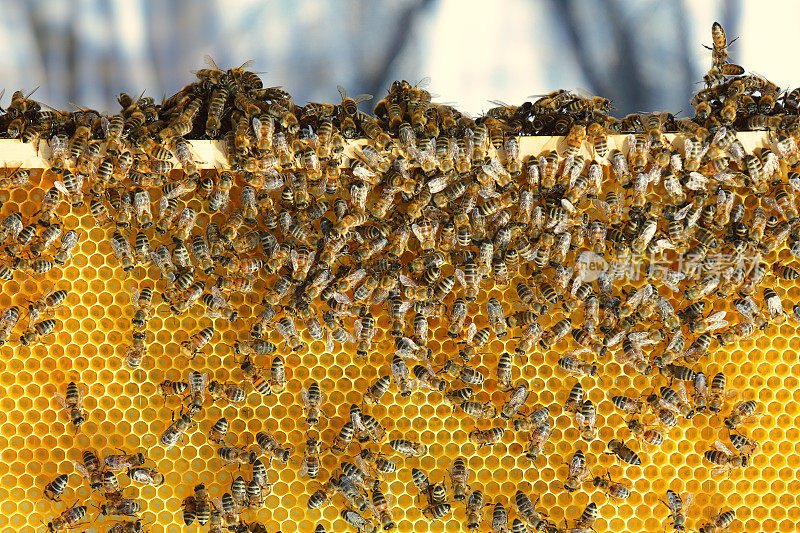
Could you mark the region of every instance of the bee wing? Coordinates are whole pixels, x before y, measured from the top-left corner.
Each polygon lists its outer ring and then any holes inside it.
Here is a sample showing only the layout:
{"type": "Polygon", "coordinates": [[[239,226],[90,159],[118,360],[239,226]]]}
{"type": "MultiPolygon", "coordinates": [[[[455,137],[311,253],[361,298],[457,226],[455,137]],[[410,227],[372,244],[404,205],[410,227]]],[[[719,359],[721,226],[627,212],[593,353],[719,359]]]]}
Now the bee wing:
{"type": "Polygon", "coordinates": [[[418,286],[416,282],[411,278],[405,275],[401,274],[400,273],[398,277],[400,281],[404,286],[416,287],[418,286]]]}
{"type": "Polygon", "coordinates": [[[68,409],[68,406],[65,399],[63,395],[58,392],[53,392],[53,396],[62,408],[66,410],[68,409]]]}
{"type": "Polygon", "coordinates": [[[69,192],[65,185],[62,181],[56,181],[55,180],[54,185],[59,191],[65,195],[69,196],[69,192]]]}
{"type": "Polygon", "coordinates": [[[352,284],[356,284],[364,278],[366,274],[366,269],[361,268],[348,275],[346,278],[352,284]]]}
{"type": "Polygon", "coordinates": [[[688,155],[689,154],[690,154],[693,148],[694,144],[690,137],[686,137],[684,141],[684,153],[688,155]]]}
{"type": "Polygon", "coordinates": [[[706,396],[708,392],[708,388],[707,379],[703,372],[698,372],[695,377],[694,382],[695,393],[706,396]]]}
{"type": "Polygon", "coordinates": [[[776,295],[770,298],[765,301],[768,310],[771,315],[778,315],[783,313],[782,303],[779,296],[776,295]]]}
{"type": "Polygon", "coordinates": [[[675,213],[674,218],[676,220],[683,220],[686,216],[693,206],[693,204],[689,203],[675,213]]]}
{"type": "Polygon", "coordinates": [[[662,398],[663,399],[659,399],[659,406],[663,408],[671,411],[676,414],[680,414],[680,411],[677,406],[676,406],[670,402],[662,398]]]}
{"type": "Polygon", "coordinates": [[[420,227],[417,223],[413,223],[415,224],[412,224],[412,230],[414,234],[420,242],[424,241],[425,240],[420,227]]]}
{"type": "Polygon", "coordinates": [[[715,448],[719,451],[724,453],[725,454],[729,457],[733,455],[733,453],[725,444],[718,440],[714,442],[714,444],[715,448]]]}
{"type": "Polygon", "coordinates": [[[300,477],[304,477],[307,475],[308,471],[308,457],[307,455],[303,457],[303,458],[298,472],[300,477]]]}
{"type": "Polygon", "coordinates": [[[90,473],[83,463],[79,461],[73,460],[71,462],[77,471],[86,478],[90,478],[90,473]]]}
{"type": "Polygon", "coordinates": [[[667,490],[667,504],[672,514],[679,512],[683,507],[683,503],[679,495],[671,490],[667,490]]]}
{"type": "Polygon", "coordinates": [[[717,211],[729,211],[732,206],[735,197],[732,192],[727,194],[724,190],[720,188],[717,194],[717,211]]]}
{"type": "Polygon", "coordinates": [[[685,514],[687,512],[692,503],[694,498],[694,494],[690,492],[685,495],[685,500],[683,509],[685,514]]]}
{"type": "Polygon", "coordinates": [[[215,305],[222,307],[227,305],[227,301],[219,288],[216,285],[212,287],[211,291],[215,305]]]}
{"type": "Polygon", "coordinates": [[[610,221],[611,217],[612,217],[613,211],[611,207],[608,203],[597,198],[592,200],[593,206],[601,212],[603,216],[606,221],[610,221]]]}
{"type": "Polygon", "coordinates": [[[728,472],[728,467],[724,466],[720,467],[713,468],[710,472],[710,473],[713,477],[717,477],[723,475],[727,470],[728,472]]]}
{"type": "Polygon", "coordinates": [[[331,331],[326,329],[326,337],[325,341],[326,349],[327,352],[332,352],[335,347],[331,331]]]}
{"type": "Polygon", "coordinates": [[[133,286],[131,286],[130,291],[130,295],[131,303],[135,304],[138,301],[140,294],[137,288],[133,286]]]}
{"type": "Polygon", "coordinates": [[[682,342],[683,334],[682,330],[679,327],[678,329],[671,339],[665,351],[671,351],[682,342]]]}
{"type": "Polygon", "coordinates": [[[403,359],[396,358],[390,366],[390,370],[392,374],[396,381],[399,381],[407,378],[409,374],[408,368],[402,360],[403,359]]]}
{"type": "Polygon", "coordinates": [[[359,338],[363,329],[363,325],[361,321],[357,319],[354,322],[354,337],[359,338]]]}
{"type": "Polygon", "coordinates": [[[357,466],[361,469],[365,476],[369,476],[370,474],[370,468],[368,463],[363,459],[361,455],[357,455],[355,458],[355,462],[357,466]]]}
{"type": "Polygon", "coordinates": [[[685,403],[689,403],[689,399],[687,390],[685,385],[683,381],[679,381],[677,385],[678,393],[680,397],[685,403]]]}
{"type": "Polygon", "coordinates": [[[219,210],[224,213],[226,212],[229,205],[230,200],[230,196],[229,192],[224,194],[223,198],[220,205],[219,210]]]}
{"type": "Polygon", "coordinates": [[[342,304],[352,305],[353,303],[352,299],[346,294],[338,292],[336,292],[333,296],[334,300],[342,304]]]}
{"type": "Polygon", "coordinates": [[[477,332],[477,327],[475,323],[473,321],[468,327],[467,332],[465,336],[465,340],[467,343],[471,343],[474,337],[477,332]]]}
{"type": "Polygon", "coordinates": [[[753,309],[751,305],[752,299],[749,295],[744,301],[734,303],[734,305],[737,310],[742,317],[748,321],[752,321],[754,317],[753,309]],[[750,298],[750,301],[746,300],[750,298]]]}
{"type": "Polygon", "coordinates": [[[257,143],[261,142],[262,135],[261,131],[262,125],[260,119],[257,117],[253,117],[251,121],[252,126],[255,137],[256,137],[257,143]]]}
{"type": "Polygon", "coordinates": [[[775,199],[769,196],[766,196],[761,199],[774,210],[781,214],[781,216],[785,216],[784,211],[780,205],[775,201],[775,199]]]}
{"type": "Polygon", "coordinates": [[[308,391],[304,386],[301,390],[301,398],[305,406],[308,407],[309,402],[308,401],[308,391]]]}
{"type": "Polygon", "coordinates": [[[627,135],[624,141],[624,145],[627,145],[629,153],[633,152],[635,149],[637,140],[635,135],[632,133],[627,135]]]}
{"type": "Polygon", "coordinates": [[[455,269],[454,273],[456,278],[460,284],[463,288],[467,288],[467,284],[466,281],[464,271],[460,269],[455,269]]]}
{"type": "Polygon", "coordinates": [[[576,422],[579,427],[582,426],[586,425],[587,420],[580,411],[579,411],[575,413],[575,416],[576,422]]]}

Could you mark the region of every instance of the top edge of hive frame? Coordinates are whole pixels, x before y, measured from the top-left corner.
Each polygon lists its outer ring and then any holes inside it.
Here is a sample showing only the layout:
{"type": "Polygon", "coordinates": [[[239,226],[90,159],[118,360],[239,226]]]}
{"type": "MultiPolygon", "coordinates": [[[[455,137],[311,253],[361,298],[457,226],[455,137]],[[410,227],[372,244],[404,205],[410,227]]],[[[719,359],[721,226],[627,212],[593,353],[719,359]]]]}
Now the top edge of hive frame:
{"type": "MultiPolygon", "coordinates": [[[[17,139],[0,139],[0,166],[14,168],[19,167],[28,169],[49,168],[50,150],[48,142],[44,140],[38,141],[38,147],[33,143],[25,143],[17,139]]],[[[224,152],[222,141],[202,140],[189,141],[199,169],[228,168],[228,162],[224,152]]],[[[520,155],[537,155],[546,150],[555,150],[562,151],[564,136],[520,136],[520,155]]],[[[747,151],[752,152],[755,148],[768,147],[772,144],[768,131],[750,131],[748,132],[738,132],[737,136],[747,151]]],[[[356,153],[357,147],[369,142],[362,139],[348,141],[343,164],[356,153]]],[[[682,148],[686,135],[679,133],[664,134],[665,139],[675,148],[682,148]]],[[[628,134],[608,136],[609,149],[622,149],[628,134]]],[[[583,155],[593,157],[602,162],[607,162],[592,154],[589,144],[584,142],[581,151],[583,155]]],[[[181,168],[176,158],[172,158],[176,168],[181,168]]]]}

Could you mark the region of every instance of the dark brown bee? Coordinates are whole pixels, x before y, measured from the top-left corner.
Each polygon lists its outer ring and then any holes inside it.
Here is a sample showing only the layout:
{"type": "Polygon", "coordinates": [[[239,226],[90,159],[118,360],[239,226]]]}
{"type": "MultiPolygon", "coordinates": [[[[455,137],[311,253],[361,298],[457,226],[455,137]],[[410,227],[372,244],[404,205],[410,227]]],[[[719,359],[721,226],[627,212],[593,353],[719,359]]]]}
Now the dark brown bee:
{"type": "Polygon", "coordinates": [[[641,465],[641,460],[638,455],[622,442],[615,439],[608,442],[608,451],[607,453],[615,455],[623,462],[634,465],[641,465]]]}

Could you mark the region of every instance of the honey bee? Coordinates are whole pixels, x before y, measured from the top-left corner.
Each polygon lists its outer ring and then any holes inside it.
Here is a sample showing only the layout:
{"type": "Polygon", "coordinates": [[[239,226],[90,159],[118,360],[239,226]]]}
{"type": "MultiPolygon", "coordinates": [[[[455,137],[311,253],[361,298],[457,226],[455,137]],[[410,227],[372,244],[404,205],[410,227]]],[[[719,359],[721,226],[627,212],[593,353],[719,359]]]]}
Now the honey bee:
{"type": "Polygon", "coordinates": [[[404,439],[395,439],[388,443],[390,447],[399,453],[409,457],[421,457],[427,454],[428,450],[428,446],[421,443],[404,439]]]}
{"type": "Polygon", "coordinates": [[[175,445],[178,441],[182,439],[185,432],[196,424],[189,415],[188,413],[182,415],[176,420],[175,420],[173,411],[172,424],[159,436],[159,441],[165,448],[169,448],[175,445]]]}
{"type": "Polygon", "coordinates": [[[486,446],[491,446],[499,443],[505,431],[503,428],[496,427],[491,429],[483,430],[475,429],[469,433],[469,440],[480,449],[486,446]]]}
{"type": "Polygon", "coordinates": [[[579,376],[587,375],[592,376],[597,374],[598,366],[584,362],[573,356],[566,356],[559,359],[558,366],[565,371],[571,374],[579,376]]]}
{"type": "Polygon", "coordinates": [[[621,441],[614,439],[608,442],[608,452],[604,453],[615,455],[623,462],[633,465],[641,465],[641,460],[637,454],[621,441]]]}
{"type": "Polygon", "coordinates": [[[728,528],[733,522],[736,516],[734,510],[730,510],[721,513],[715,516],[710,522],[706,523],[699,528],[699,533],[719,533],[723,530],[728,528]]]}
{"type": "Polygon", "coordinates": [[[391,376],[387,374],[379,377],[369,388],[364,395],[364,402],[371,405],[375,405],[379,404],[382,397],[387,392],[391,382],[391,376]]]}
{"type": "Polygon", "coordinates": [[[61,173],[61,180],[54,181],[54,186],[63,194],[68,198],[73,208],[78,208],[83,206],[84,198],[82,188],[83,190],[83,174],[78,174],[77,176],[65,168],[61,173]]]}
{"type": "Polygon", "coordinates": [[[734,454],[725,444],[718,440],[715,443],[715,450],[709,450],[704,453],[704,458],[709,462],[717,466],[711,470],[711,476],[717,476],[727,472],[729,476],[732,470],[736,468],[746,468],[749,463],[749,455],[743,453],[738,455],[734,454]]]}
{"type": "Polygon", "coordinates": [[[119,471],[129,469],[143,465],[146,459],[143,453],[131,454],[126,454],[114,454],[106,456],[103,460],[103,466],[110,471],[119,471]]]}
{"type": "Polygon", "coordinates": [[[209,431],[208,437],[209,441],[222,445],[224,444],[224,437],[226,436],[228,429],[228,421],[226,418],[222,417],[214,423],[209,431]]]}
{"type": "Polygon", "coordinates": [[[324,412],[321,409],[321,404],[325,402],[327,395],[321,391],[317,382],[312,382],[307,389],[304,386],[301,390],[301,396],[306,414],[306,421],[312,428],[318,424],[320,415],[324,416],[324,412]]]}
{"type": "Polygon", "coordinates": [[[48,499],[55,502],[60,501],[62,495],[66,489],[68,484],[68,475],[62,474],[46,484],[43,492],[43,496],[48,499]]]}
{"type": "Polygon", "coordinates": [[[246,392],[238,384],[231,382],[221,382],[214,380],[209,383],[208,388],[210,394],[216,399],[223,399],[234,405],[243,405],[246,399],[246,392]]]}
{"type": "MultiPolygon", "coordinates": [[[[343,509],[340,514],[342,519],[360,533],[377,533],[378,529],[379,528],[356,511],[349,509],[343,509]]],[[[354,130],[355,126],[353,126],[353,135],[355,134],[354,130]]]]}
{"type": "Polygon", "coordinates": [[[372,493],[372,503],[384,531],[388,531],[396,528],[392,515],[391,507],[394,505],[394,499],[391,495],[385,494],[380,490],[377,483],[376,483],[372,493]]]}
{"type": "Polygon", "coordinates": [[[228,465],[235,464],[253,464],[257,458],[256,452],[248,451],[246,449],[233,446],[222,446],[217,449],[218,456],[228,465]]]}
{"type": "Polygon", "coordinates": [[[194,494],[195,506],[194,513],[199,525],[205,525],[208,521],[210,517],[211,507],[209,500],[208,491],[204,484],[200,483],[194,487],[194,494]]]}
{"type": "Polygon", "coordinates": [[[508,532],[508,513],[502,503],[498,502],[494,506],[492,514],[491,525],[492,533],[501,533],[508,532]]]}
{"type": "Polygon", "coordinates": [[[467,520],[466,525],[467,529],[472,531],[478,529],[483,521],[482,514],[482,509],[486,506],[484,494],[479,489],[471,492],[467,498],[466,509],[467,520]]]}
{"type": "MultiPolygon", "coordinates": [[[[764,414],[757,411],[759,406],[757,401],[752,400],[740,402],[732,408],[731,413],[723,420],[725,427],[734,431],[740,424],[756,419],[764,414]]],[[[724,380],[722,380],[722,385],[714,383],[712,379],[711,393],[714,398],[715,409],[718,401],[717,397],[724,397],[723,390],[724,392],[724,380]]]]}
{"type": "Polygon", "coordinates": [[[183,354],[192,359],[210,342],[213,337],[215,330],[212,325],[201,330],[197,333],[191,336],[188,340],[181,343],[183,354]]]}
{"type": "MultiPolygon", "coordinates": [[[[52,334],[57,324],[56,320],[52,319],[46,319],[31,325],[19,339],[22,344],[27,346],[42,340],[42,338],[52,334]]],[[[10,315],[8,318],[12,318],[10,315]]]]}
{"type": "Polygon", "coordinates": [[[150,485],[159,486],[164,483],[165,479],[164,475],[156,470],[155,468],[143,468],[139,467],[137,468],[132,468],[128,470],[127,474],[131,481],[150,485]]]}
{"type": "Polygon", "coordinates": [[[583,402],[579,411],[574,414],[581,434],[582,439],[588,442],[593,441],[597,434],[596,419],[596,411],[593,402],[587,398],[583,402]]]}
{"type": "Polygon", "coordinates": [[[49,533],[55,533],[61,531],[65,531],[77,527],[80,523],[79,521],[86,515],[87,507],[84,505],[79,505],[77,501],[53,520],[46,524],[49,533]]]}
{"type": "Polygon", "coordinates": [[[564,484],[564,489],[571,493],[577,490],[590,474],[590,471],[587,467],[584,453],[582,450],[578,449],[573,455],[569,463],[568,476],[564,484]]]}

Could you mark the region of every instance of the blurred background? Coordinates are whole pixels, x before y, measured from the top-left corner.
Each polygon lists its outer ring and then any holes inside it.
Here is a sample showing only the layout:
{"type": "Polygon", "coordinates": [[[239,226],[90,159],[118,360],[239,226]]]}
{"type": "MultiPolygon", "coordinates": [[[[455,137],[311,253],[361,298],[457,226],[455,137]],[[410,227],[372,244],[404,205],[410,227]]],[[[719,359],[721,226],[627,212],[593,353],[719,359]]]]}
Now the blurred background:
{"type": "MultiPolygon", "coordinates": [[[[3,0],[0,22],[0,75],[5,89],[4,104],[15,89],[36,90],[35,99],[63,109],[72,103],[105,111],[117,110],[115,95],[121,91],[157,97],[174,93],[194,78],[190,71],[204,67],[203,56],[208,53],[224,69],[254,60],[253,70],[264,72],[265,85],[282,85],[302,106],[307,100],[338,102],[337,83],[353,95],[367,93],[381,99],[393,79],[419,80],[430,76],[429,91],[441,101],[474,115],[491,108],[490,99],[514,104],[558,88],[581,89],[613,99],[616,116],[639,111],[664,110],[689,112],[688,99],[710,64],[710,27],[715,19],[724,25],[729,39],[738,38],[730,48],[730,59],[786,88],[799,81],[793,65],[784,59],[800,46],[800,3],[791,1],[699,0],[492,0],[397,0],[380,2],[365,0],[157,0],[3,0]]],[[[374,104],[361,105],[370,112],[374,104]]]]}

